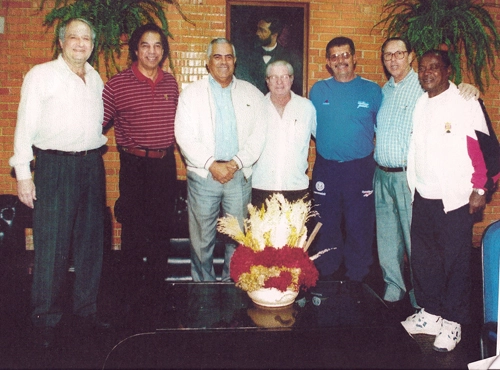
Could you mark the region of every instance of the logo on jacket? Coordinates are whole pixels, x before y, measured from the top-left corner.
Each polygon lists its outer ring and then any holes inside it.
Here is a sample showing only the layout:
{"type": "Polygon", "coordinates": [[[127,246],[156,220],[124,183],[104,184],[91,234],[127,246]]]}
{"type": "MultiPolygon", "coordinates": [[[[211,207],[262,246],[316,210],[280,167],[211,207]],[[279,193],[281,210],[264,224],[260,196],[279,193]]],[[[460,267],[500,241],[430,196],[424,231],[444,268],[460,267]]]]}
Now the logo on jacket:
{"type": "Polygon", "coordinates": [[[369,108],[369,103],[362,101],[358,101],[358,107],[357,105],[358,110],[360,108],[369,108]]]}
{"type": "Polygon", "coordinates": [[[372,195],[373,191],[374,190],[362,190],[363,197],[370,197],[368,196],[372,195]]]}
{"type": "Polygon", "coordinates": [[[322,191],[325,189],[325,184],[321,181],[317,181],[315,184],[315,189],[314,193],[317,194],[322,195],[326,195],[326,193],[322,191]]]}
{"type": "Polygon", "coordinates": [[[324,105],[330,105],[329,100],[328,99],[324,101],[323,104],[324,105]]]}

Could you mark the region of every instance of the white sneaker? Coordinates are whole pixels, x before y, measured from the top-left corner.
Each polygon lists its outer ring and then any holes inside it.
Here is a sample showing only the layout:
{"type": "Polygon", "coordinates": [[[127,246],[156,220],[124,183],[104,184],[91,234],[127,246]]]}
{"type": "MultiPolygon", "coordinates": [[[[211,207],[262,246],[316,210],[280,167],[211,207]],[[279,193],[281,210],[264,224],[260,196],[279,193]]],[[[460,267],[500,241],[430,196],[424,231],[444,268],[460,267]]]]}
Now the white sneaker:
{"type": "Polygon", "coordinates": [[[402,325],[405,329],[410,335],[415,334],[421,334],[436,335],[440,332],[442,324],[441,324],[443,319],[439,316],[428,313],[422,308],[421,310],[413,315],[409,316],[406,320],[401,322],[402,325]]]}
{"type": "Polygon", "coordinates": [[[461,340],[461,326],[459,323],[450,321],[443,319],[442,322],[442,327],[433,344],[433,349],[439,352],[447,352],[452,351],[461,340]]]}

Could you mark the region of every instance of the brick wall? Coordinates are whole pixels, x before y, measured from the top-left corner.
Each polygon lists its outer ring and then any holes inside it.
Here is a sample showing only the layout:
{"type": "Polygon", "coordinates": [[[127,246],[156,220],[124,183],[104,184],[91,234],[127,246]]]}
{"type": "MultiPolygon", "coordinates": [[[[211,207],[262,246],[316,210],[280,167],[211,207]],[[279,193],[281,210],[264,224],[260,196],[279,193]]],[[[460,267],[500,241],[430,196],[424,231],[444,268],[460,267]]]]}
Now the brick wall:
{"type": "MultiPolygon", "coordinates": [[[[11,176],[8,161],[13,149],[13,136],[16,120],[16,114],[23,76],[33,65],[50,60],[52,56],[51,44],[54,30],[42,27],[43,18],[47,11],[38,12],[40,1],[0,0],[0,16],[5,18],[5,33],[0,35],[0,64],[0,194],[16,193],[15,181],[11,176]]],[[[329,77],[325,69],[324,48],[331,38],[340,35],[351,37],[355,41],[358,57],[357,73],[382,85],[385,80],[378,50],[383,40],[381,28],[372,32],[372,27],[380,18],[383,0],[320,0],[302,1],[288,1],[309,4],[309,17],[308,90],[317,79],[329,77]]],[[[205,52],[207,43],[213,38],[226,35],[226,0],[180,0],[181,7],[186,15],[195,22],[196,26],[189,24],[182,19],[172,5],[165,8],[174,39],[170,41],[176,77],[181,87],[205,75],[205,52]]],[[[118,179],[119,163],[114,138],[114,133],[112,129],[108,134],[109,140],[109,152],[104,156],[107,174],[107,204],[112,208],[118,196],[118,179]]],[[[498,81],[492,79],[492,84],[483,97],[496,130],[500,135],[500,89],[498,81]]],[[[495,220],[500,219],[500,194],[495,194],[485,211],[483,219],[474,226],[474,245],[479,245],[480,237],[485,227],[495,220]]],[[[120,240],[120,224],[113,221],[113,248],[119,248],[120,240]]],[[[179,179],[185,179],[185,170],[177,153],[179,179]]],[[[500,23],[500,8],[489,8],[499,25],[500,23]]],[[[315,154],[314,145],[311,145],[310,156],[311,169],[314,162],[315,154]]],[[[122,55],[121,64],[126,66],[126,52],[122,55]]],[[[45,9],[49,9],[55,1],[47,1],[45,9]]],[[[280,1],[267,1],[266,4],[279,5],[280,1]]],[[[494,0],[493,3],[500,5],[500,0],[494,0]]],[[[105,74],[101,70],[102,78],[106,81],[105,74]]],[[[496,72],[500,74],[500,66],[496,72]]]]}

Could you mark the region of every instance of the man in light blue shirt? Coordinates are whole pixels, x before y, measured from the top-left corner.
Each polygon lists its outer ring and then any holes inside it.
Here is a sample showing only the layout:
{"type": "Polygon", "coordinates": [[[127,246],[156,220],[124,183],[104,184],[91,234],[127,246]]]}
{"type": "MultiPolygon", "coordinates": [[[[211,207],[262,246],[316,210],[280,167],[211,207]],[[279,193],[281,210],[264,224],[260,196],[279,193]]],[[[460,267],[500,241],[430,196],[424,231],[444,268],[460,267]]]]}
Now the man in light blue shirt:
{"type": "MultiPolygon", "coordinates": [[[[238,218],[241,228],[248,211],[247,207],[250,202],[252,167],[261,154],[265,139],[265,120],[261,118],[264,110],[264,98],[262,93],[250,83],[234,78],[234,71],[236,59],[234,46],[225,38],[213,39],[207,50],[209,76],[186,87],[181,94],[175,120],[175,136],[187,166],[189,228],[191,247],[191,274],[194,281],[216,281],[216,276],[213,264],[213,251],[215,246],[217,220],[222,209],[223,215],[230,214],[238,218]]],[[[229,263],[235,248],[234,243],[226,243],[222,280],[230,280],[229,263]]]]}
{"type": "MultiPolygon", "coordinates": [[[[410,229],[412,209],[411,195],[407,182],[406,170],[409,144],[413,125],[412,121],[413,111],[417,100],[424,92],[418,80],[418,75],[412,68],[411,64],[415,58],[415,54],[412,50],[410,44],[402,38],[394,37],[386,40],[382,46],[382,59],[387,72],[392,76],[382,89],[383,97],[382,104],[377,115],[375,159],[377,166],[374,177],[378,256],[383,275],[385,285],[383,298],[390,307],[403,308],[405,295],[407,291],[404,277],[405,253],[408,259],[411,255],[410,246],[410,229]]],[[[471,97],[479,93],[472,85],[461,84],[464,95],[471,97]]],[[[408,293],[412,307],[418,308],[412,288],[408,293]]]]}
{"type": "MultiPolygon", "coordinates": [[[[373,157],[375,124],[382,97],[381,89],[378,85],[357,75],[355,71],[357,60],[354,43],[351,39],[344,37],[335,37],[326,46],[326,62],[332,72],[332,77],[315,83],[310,92],[310,98],[317,112],[316,146],[317,150],[313,173],[313,189],[315,208],[321,216],[322,227],[315,241],[315,252],[329,251],[314,261],[323,279],[337,279],[343,262],[346,272],[344,277],[354,282],[362,282],[369,272],[372,262],[375,219],[373,188],[373,175],[375,168],[373,157]]],[[[360,283],[351,286],[360,287],[360,283]]]]}

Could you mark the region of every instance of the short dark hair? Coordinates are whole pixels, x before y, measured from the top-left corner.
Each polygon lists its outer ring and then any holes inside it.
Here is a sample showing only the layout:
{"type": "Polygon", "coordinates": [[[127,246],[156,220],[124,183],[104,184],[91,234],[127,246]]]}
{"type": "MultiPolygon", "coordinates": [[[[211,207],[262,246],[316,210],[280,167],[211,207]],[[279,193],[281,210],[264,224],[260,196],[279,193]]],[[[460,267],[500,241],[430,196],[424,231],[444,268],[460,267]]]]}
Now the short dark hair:
{"type": "Polygon", "coordinates": [[[404,43],[406,48],[406,50],[409,54],[410,53],[413,51],[410,43],[408,40],[401,37],[391,37],[387,39],[386,39],[381,48],[382,56],[388,43],[392,41],[400,41],[404,43]]]}
{"type": "Polygon", "coordinates": [[[277,17],[271,15],[267,16],[266,15],[260,18],[260,20],[262,20],[266,22],[266,23],[270,23],[269,29],[272,35],[277,33],[279,36],[283,30],[283,25],[280,19],[277,17]]]}
{"type": "Polygon", "coordinates": [[[355,49],[354,42],[349,38],[342,36],[341,36],[333,38],[327,45],[326,48],[326,58],[328,59],[330,56],[330,52],[329,50],[333,47],[335,47],[347,45],[350,47],[351,54],[355,54],[355,49]]]}
{"type": "Polygon", "coordinates": [[[162,67],[164,62],[169,55],[169,45],[168,40],[163,30],[157,25],[153,23],[149,23],[141,26],[134,30],[128,44],[129,44],[129,57],[133,63],[138,60],[136,53],[139,47],[139,43],[142,37],[145,33],[150,32],[156,33],[160,35],[162,47],[164,51],[159,66],[162,67]]]}
{"type": "Polygon", "coordinates": [[[447,67],[451,66],[451,61],[447,51],[435,49],[432,49],[427,51],[418,58],[418,62],[420,63],[421,59],[426,56],[430,56],[431,55],[440,58],[444,68],[449,68],[447,67]]]}

